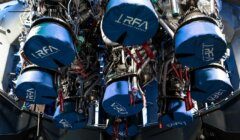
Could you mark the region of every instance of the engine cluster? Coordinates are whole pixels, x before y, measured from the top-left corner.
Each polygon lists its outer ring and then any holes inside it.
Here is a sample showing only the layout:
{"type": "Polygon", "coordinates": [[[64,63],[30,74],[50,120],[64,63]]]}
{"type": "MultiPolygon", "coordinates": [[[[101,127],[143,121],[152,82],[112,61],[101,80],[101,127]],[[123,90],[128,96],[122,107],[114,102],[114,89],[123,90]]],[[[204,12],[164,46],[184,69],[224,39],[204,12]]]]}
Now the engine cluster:
{"type": "Polygon", "coordinates": [[[192,122],[197,113],[207,105],[219,103],[231,94],[233,90],[224,62],[229,56],[224,34],[222,33],[223,27],[218,11],[218,1],[212,0],[130,0],[26,0],[25,4],[29,7],[30,13],[24,21],[24,30],[19,39],[20,48],[18,53],[19,61],[16,67],[16,71],[11,90],[17,97],[13,97],[17,102],[21,102],[24,106],[34,104],[41,104],[45,105],[45,114],[51,116],[57,127],[72,130],[88,127],[103,127],[113,138],[132,136],[136,135],[141,127],[145,127],[158,124],[162,128],[173,128],[185,126],[192,122]]]}

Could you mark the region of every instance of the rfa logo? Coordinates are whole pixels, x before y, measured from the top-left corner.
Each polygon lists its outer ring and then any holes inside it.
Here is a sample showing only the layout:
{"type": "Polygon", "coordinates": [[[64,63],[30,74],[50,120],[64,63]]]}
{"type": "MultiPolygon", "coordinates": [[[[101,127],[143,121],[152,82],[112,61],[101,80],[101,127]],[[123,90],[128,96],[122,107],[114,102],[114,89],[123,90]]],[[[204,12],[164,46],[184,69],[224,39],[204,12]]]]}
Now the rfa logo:
{"type": "Polygon", "coordinates": [[[215,46],[211,45],[208,45],[202,44],[202,53],[203,61],[210,61],[214,60],[214,52],[213,54],[214,48],[213,47],[215,46]]]}
{"type": "Polygon", "coordinates": [[[172,128],[170,127],[179,126],[186,126],[187,125],[186,121],[182,121],[178,122],[173,122],[166,125],[166,126],[172,128]]]}
{"type": "Polygon", "coordinates": [[[34,102],[36,97],[36,90],[33,88],[29,89],[27,89],[26,92],[26,100],[29,101],[34,102]]]}
{"type": "Polygon", "coordinates": [[[36,51],[37,52],[32,53],[32,56],[36,58],[44,58],[48,56],[56,53],[60,51],[60,50],[52,46],[45,46],[41,49],[36,51]]]}
{"type": "Polygon", "coordinates": [[[63,127],[66,128],[72,128],[72,126],[67,120],[63,119],[62,119],[59,121],[60,125],[61,123],[63,127]]]}
{"type": "Polygon", "coordinates": [[[123,114],[128,114],[128,113],[125,107],[118,103],[115,102],[111,104],[111,107],[115,110],[120,114],[125,115],[123,114]]]}
{"type": "Polygon", "coordinates": [[[212,102],[220,98],[226,91],[227,90],[219,89],[218,91],[210,95],[207,99],[208,101],[212,101],[212,102]]]}
{"type": "Polygon", "coordinates": [[[119,18],[116,20],[115,21],[116,23],[125,25],[126,26],[137,29],[138,30],[146,32],[148,29],[148,21],[145,21],[141,19],[132,17],[131,16],[127,16],[123,14],[121,14],[119,18]]]}

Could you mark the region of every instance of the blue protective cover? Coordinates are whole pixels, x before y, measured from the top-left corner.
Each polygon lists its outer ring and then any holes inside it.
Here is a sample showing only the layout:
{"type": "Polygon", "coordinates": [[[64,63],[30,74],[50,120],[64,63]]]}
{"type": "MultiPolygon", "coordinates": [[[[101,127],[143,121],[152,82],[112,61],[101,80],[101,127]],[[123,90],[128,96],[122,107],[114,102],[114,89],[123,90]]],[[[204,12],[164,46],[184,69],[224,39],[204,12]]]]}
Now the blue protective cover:
{"type": "Polygon", "coordinates": [[[157,104],[158,98],[157,100],[158,94],[158,85],[157,80],[156,82],[155,80],[151,82],[145,86],[143,90],[144,90],[147,102],[147,124],[152,124],[158,122],[158,102],[157,104]]]}
{"type": "Polygon", "coordinates": [[[18,78],[16,83],[16,87],[15,92],[17,96],[21,99],[23,99],[28,102],[30,103],[39,104],[50,104],[56,100],[57,94],[55,87],[54,88],[53,78],[51,74],[47,72],[41,70],[35,69],[29,69],[22,73],[18,78]]]}
{"type": "Polygon", "coordinates": [[[74,60],[75,56],[75,49],[74,47],[72,38],[69,31],[63,26],[57,23],[53,22],[43,22],[32,27],[27,37],[27,39],[23,49],[26,56],[31,62],[39,66],[44,68],[56,70],[57,68],[70,65],[73,60],[74,60]]]}
{"type": "Polygon", "coordinates": [[[123,117],[130,116],[136,114],[142,110],[143,106],[142,100],[140,95],[135,97],[135,104],[133,105],[130,104],[130,100],[129,89],[128,81],[116,81],[107,86],[105,92],[104,97],[102,103],[103,108],[105,111],[107,113],[112,116],[116,116],[123,117]]]}
{"type": "Polygon", "coordinates": [[[150,1],[151,0],[110,0],[107,6],[107,9],[105,14],[102,20],[102,30],[104,33],[111,41],[116,42],[120,44],[127,45],[140,45],[144,43],[154,36],[158,29],[159,24],[158,21],[158,17],[150,1]]]}
{"type": "Polygon", "coordinates": [[[192,94],[192,98],[200,103],[204,104],[206,102],[208,103],[221,101],[222,100],[228,96],[233,90],[229,77],[227,73],[221,69],[216,67],[212,67],[208,68],[201,69],[194,71],[194,81],[192,82],[193,86],[191,94],[192,94]]]}
{"type": "Polygon", "coordinates": [[[225,38],[218,26],[214,24],[207,21],[201,21],[194,21],[180,27],[175,34],[175,52],[176,56],[181,64],[182,64],[189,67],[198,67],[205,66],[213,62],[219,61],[224,55],[226,51],[226,47],[227,49],[225,38]]]}
{"type": "Polygon", "coordinates": [[[53,117],[54,123],[55,123],[57,128],[67,129],[70,130],[74,130],[84,128],[86,126],[87,122],[85,117],[84,114],[79,113],[75,111],[75,104],[71,102],[64,102],[64,110],[62,113],[60,110],[60,106],[57,107],[53,117]]]}
{"type": "MultiPolygon", "coordinates": [[[[118,131],[119,131],[118,135],[122,137],[133,136],[137,135],[139,131],[138,126],[134,124],[128,124],[127,131],[126,128],[126,124],[124,123],[120,123],[118,126],[118,131]]],[[[106,132],[110,135],[114,135],[114,128],[112,124],[111,124],[106,128],[106,132]]]]}
{"type": "Polygon", "coordinates": [[[164,127],[173,128],[177,128],[185,126],[193,121],[193,113],[192,115],[191,111],[186,111],[185,102],[181,100],[171,100],[169,104],[168,109],[169,114],[164,115],[162,118],[160,118],[164,127]]]}

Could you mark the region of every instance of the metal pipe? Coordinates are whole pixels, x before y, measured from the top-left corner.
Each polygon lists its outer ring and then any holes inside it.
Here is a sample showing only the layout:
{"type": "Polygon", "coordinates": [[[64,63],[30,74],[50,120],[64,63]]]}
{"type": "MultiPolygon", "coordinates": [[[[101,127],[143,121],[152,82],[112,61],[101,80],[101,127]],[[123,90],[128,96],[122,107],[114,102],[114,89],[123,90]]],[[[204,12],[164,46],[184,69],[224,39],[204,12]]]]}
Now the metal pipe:
{"type": "Polygon", "coordinates": [[[40,112],[38,112],[38,116],[37,127],[37,137],[39,137],[40,131],[40,122],[41,116],[40,112]]]}
{"type": "Polygon", "coordinates": [[[71,8],[70,10],[71,6],[71,4],[72,0],[70,0],[68,3],[68,9],[67,7],[68,11],[68,14],[71,18],[71,10],[70,12],[71,8]]]}
{"type": "Polygon", "coordinates": [[[125,54],[123,49],[121,50],[121,54],[122,58],[121,56],[122,60],[122,63],[125,64],[125,54]]]}
{"type": "Polygon", "coordinates": [[[168,33],[172,38],[174,37],[174,33],[172,29],[170,29],[170,28],[165,22],[162,18],[159,18],[159,22],[161,25],[168,33]]]}
{"type": "Polygon", "coordinates": [[[145,94],[142,90],[139,84],[139,83],[138,81],[137,85],[142,97],[143,102],[142,115],[143,122],[142,123],[144,128],[146,126],[148,122],[147,113],[147,101],[145,95],[145,94]]]}
{"type": "Polygon", "coordinates": [[[99,101],[95,101],[95,105],[94,103],[95,109],[95,116],[94,119],[95,117],[94,126],[98,126],[99,124],[99,101]]]}
{"type": "Polygon", "coordinates": [[[213,15],[215,11],[215,0],[210,0],[210,11],[211,15],[213,15]]]}
{"type": "Polygon", "coordinates": [[[150,58],[147,58],[147,59],[143,64],[141,67],[141,68],[138,69],[137,73],[138,75],[141,74],[142,71],[145,67],[150,61],[150,58]]]}
{"type": "Polygon", "coordinates": [[[147,107],[145,105],[142,110],[142,115],[143,119],[142,117],[143,121],[143,127],[145,127],[146,126],[148,122],[147,115],[147,107]]]}
{"type": "Polygon", "coordinates": [[[177,16],[181,13],[180,12],[179,5],[177,0],[170,0],[172,11],[172,16],[176,17],[177,16]]]}

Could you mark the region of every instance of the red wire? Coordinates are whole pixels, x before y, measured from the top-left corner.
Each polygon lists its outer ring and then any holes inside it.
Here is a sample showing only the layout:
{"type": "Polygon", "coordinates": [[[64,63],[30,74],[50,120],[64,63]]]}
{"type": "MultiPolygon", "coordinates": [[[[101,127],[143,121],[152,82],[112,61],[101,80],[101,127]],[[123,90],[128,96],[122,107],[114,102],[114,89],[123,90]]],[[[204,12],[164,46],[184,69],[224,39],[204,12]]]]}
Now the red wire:
{"type": "Polygon", "coordinates": [[[150,59],[154,59],[155,57],[154,53],[153,52],[147,43],[144,43],[142,46],[146,53],[150,59]]]}
{"type": "Polygon", "coordinates": [[[187,94],[189,102],[190,108],[191,110],[194,106],[194,105],[192,101],[190,90],[187,90],[187,94]]]}
{"type": "Polygon", "coordinates": [[[161,115],[158,117],[160,117],[159,128],[162,129],[163,127],[162,118],[161,120],[161,115]]]}
{"type": "Polygon", "coordinates": [[[76,70],[85,78],[89,75],[88,74],[84,68],[81,62],[79,60],[78,63],[79,69],[76,70]]]}
{"type": "Polygon", "coordinates": [[[162,123],[160,122],[159,124],[159,128],[162,129],[163,127],[162,123]]]}
{"type": "Polygon", "coordinates": [[[59,94],[58,98],[59,96],[60,107],[60,111],[63,112],[64,111],[64,107],[63,106],[64,102],[62,93],[62,89],[59,89],[59,93],[57,94],[59,94]]]}
{"type": "Polygon", "coordinates": [[[133,97],[132,93],[129,94],[130,98],[130,105],[133,105],[134,100],[133,97]]]}
{"type": "Polygon", "coordinates": [[[191,95],[189,90],[187,90],[186,97],[185,96],[186,109],[187,111],[192,109],[194,106],[192,100],[191,95]]]}
{"type": "Polygon", "coordinates": [[[185,75],[186,81],[190,81],[189,80],[188,70],[186,68],[185,73],[185,75]]]}
{"type": "Polygon", "coordinates": [[[137,65],[138,69],[140,66],[140,64],[135,58],[129,49],[126,48],[125,51],[127,52],[137,65]]]}
{"type": "Polygon", "coordinates": [[[180,78],[180,77],[176,68],[175,64],[171,64],[174,71],[177,77],[180,78]]]}
{"type": "Polygon", "coordinates": [[[183,80],[183,76],[182,67],[180,65],[179,72],[180,80],[183,80]]]}
{"type": "Polygon", "coordinates": [[[136,53],[138,57],[140,60],[139,65],[142,65],[144,62],[143,58],[140,53],[139,50],[136,50],[136,53]]]}

